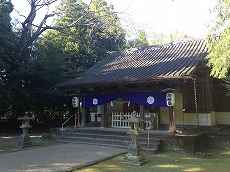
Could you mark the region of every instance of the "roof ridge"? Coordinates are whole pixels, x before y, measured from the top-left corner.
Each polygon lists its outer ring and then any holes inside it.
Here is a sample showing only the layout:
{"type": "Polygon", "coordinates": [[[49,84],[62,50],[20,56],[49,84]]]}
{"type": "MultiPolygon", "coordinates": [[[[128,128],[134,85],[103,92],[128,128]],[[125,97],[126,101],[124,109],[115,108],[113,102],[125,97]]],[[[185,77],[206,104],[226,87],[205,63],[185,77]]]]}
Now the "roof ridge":
{"type": "MultiPolygon", "coordinates": [[[[171,42],[163,44],[158,44],[146,46],[131,48],[121,51],[118,51],[123,54],[127,54],[140,51],[145,51],[154,50],[158,48],[173,46],[176,46],[180,44],[184,44],[192,42],[196,43],[194,42],[204,41],[204,39],[200,39],[194,38],[193,39],[187,40],[178,41],[174,42],[171,42]]],[[[110,52],[113,53],[115,52],[110,52]]]]}

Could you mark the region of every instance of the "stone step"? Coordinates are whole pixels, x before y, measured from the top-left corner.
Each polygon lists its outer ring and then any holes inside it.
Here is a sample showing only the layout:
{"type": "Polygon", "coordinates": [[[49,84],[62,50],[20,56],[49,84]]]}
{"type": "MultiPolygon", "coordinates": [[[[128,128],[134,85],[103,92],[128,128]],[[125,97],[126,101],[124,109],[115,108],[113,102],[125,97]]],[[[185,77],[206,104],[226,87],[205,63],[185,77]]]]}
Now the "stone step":
{"type": "MultiPolygon", "coordinates": [[[[79,132],[75,132],[65,131],[67,132],[63,132],[63,136],[68,137],[85,137],[92,138],[96,138],[100,137],[99,138],[109,139],[126,140],[130,140],[130,136],[126,134],[121,135],[117,135],[112,133],[108,134],[109,133],[104,134],[96,133],[87,133],[79,132]]],[[[148,140],[148,136],[146,134],[145,136],[141,135],[139,137],[140,142],[141,141],[146,142],[148,140]]],[[[153,138],[153,136],[150,136],[149,140],[151,141],[149,142],[153,142],[155,141],[160,142],[158,141],[162,139],[157,138],[153,138]]]]}
{"type": "MultiPolygon", "coordinates": [[[[63,143],[71,143],[88,144],[104,146],[108,146],[122,148],[127,148],[127,150],[130,143],[131,142],[126,141],[114,140],[101,139],[83,138],[71,138],[69,137],[65,138],[65,136],[62,140],[56,140],[63,143]]],[[[160,148],[160,145],[153,144],[149,144],[149,146],[147,143],[139,142],[139,143],[144,151],[154,153],[158,153],[160,148]]]]}
{"type": "MultiPolygon", "coordinates": [[[[131,138],[128,138],[128,137],[124,139],[118,138],[112,138],[114,139],[108,138],[102,138],[98,136],[97,138],[88,137],[74,136],[75,137],[68,136],[64,136],[63,135],[62,140],[66,140],[86,142],[92,142],[103,143],[112,144],[123,145],[128,146],[130,144],[131,140],[131,138]]],[[[158,147],[156,146],[160,145],[160,140],[150,140],[149,145],[152,147],[158,147]]],[[[140,138],[139,143],[142,145],[146,147],[147,147],[148,143],[146,140],[141,140],[140,138]]]]}
{"type": "MultiPolygon", "coordinates": [[[[67,132],[84,133],[88,133],[92,134],[93,133],[107,135],[112,135],[127,136],[127,132],[131,129],[124,129],[108,128],[110,129],[106,128],[105,131],[103,127],[102,129],[93,127],[93,129],[89,128],[76,128],[70,127],[72,128],[64,128],[63,131],[59,128],[56,128],[52,129],[52,133],[60,132],[61,134],[61,132],[65,133],[67,132]]],[[[144,130],[146,131],[140,131],[142,132],[140,136],[141,137],[147,137],[148,135],[148,130],[144,130]]],[[[154,133],[150,132],[149,135],[153,138],[154,138],[158,135],[158,136],[162,136],[161,133],[157,133],[157,135],[156,136],[156,132],[154,133]]]]}
{"type": "MultiPolygon", "coordinates": [[[[128,146],[127,145],[123,146],[125,145],[116,145],[104,143],[87,142],[82,141],[78,141],[62,140],[55,140],[62,143],[72,143],[85,144],[94,145],[105,146],[114,147],[128,149],[128,146]]],[[[155,153],[153,154],[159,153],[159,150],[153,147],[149,146],[150,147],[146,146],[148,147],[144,146],[144,148],[142,145],[142,150],[149,153],[155,153]]]]}
{"type": "MultiPolygon", "coordinates": [[[[104,134],[120,135],[127,135],[127,131],[128,133],[129,129],[117,129],[119,130],[111,128],[109,129],[112,131],[106,130],[105,130],[102,128],[96,128],[98,127],[94,128],[95,127],[91,128],[92,127],[88,128],[80,128],[68,127],[70,128],[65,128],[64,127],[63,132],[70,132],[85,133],[89,133],[104,134]]],[[[62,131],[61,130],[60,128],[53,128],[55,129],[51,129],[55,132],[55,130],[58,132],[62,131]]]]}
{"type": "MultiPolygon", "coordinates": [[[[72,129],[58,130],[58,129],[52,132],[51,133],[51,137],[56,140],[63,142],[72,142],[84,144],[93,144],[100,145],[117,147],[128,148],[129,144],[131,143],[131,139],[129,135],[125,134],[128,133],[123,131],[124,132],[114,130],[113,132],[109,131],[95,130],[88,130],[74,129],[70,128],[72,129]]],[[[149,145],[148,143],[148,139],[146,134],[142,135],[140,135],[139,140],[139,142],[143,150],[149,152],[153,153],[157,153],[160,152],[162,146],[161,139],[157,138],[150,137],[149,140],[149,145]]]]}

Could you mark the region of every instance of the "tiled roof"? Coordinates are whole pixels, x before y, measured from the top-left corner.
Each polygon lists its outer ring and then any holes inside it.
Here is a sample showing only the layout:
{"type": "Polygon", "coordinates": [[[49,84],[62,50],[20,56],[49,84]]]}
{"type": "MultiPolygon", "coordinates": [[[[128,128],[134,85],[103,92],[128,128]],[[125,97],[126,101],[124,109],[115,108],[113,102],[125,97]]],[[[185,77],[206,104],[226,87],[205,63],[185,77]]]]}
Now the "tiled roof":
{"type": "Polygon", "coordinates": [[[125,82],[147,81],[165,77],[173,77],[185,75],[192,75],[196,66],[197,66],[199,62],[204,61],[208,51],[204,40],[194,40],[192,41],[182,42],[175,44],[171,44],[156,46],[144,47],[146,48],[132,50],[121,52],[115,52],[111,53],[104,59],[98,63],[94,66],[72,79],[66,82],[60,84],[57,86],[66,87],[75,87],[87,85],[106,84],[110,83],[125,82]]]}

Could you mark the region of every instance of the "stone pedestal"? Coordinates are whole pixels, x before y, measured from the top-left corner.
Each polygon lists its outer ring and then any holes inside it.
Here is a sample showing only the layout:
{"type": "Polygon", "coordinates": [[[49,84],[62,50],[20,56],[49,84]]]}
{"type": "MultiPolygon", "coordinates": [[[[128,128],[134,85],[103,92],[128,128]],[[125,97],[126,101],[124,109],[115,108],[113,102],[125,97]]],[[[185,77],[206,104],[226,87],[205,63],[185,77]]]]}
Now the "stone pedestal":
{"type": "Polygon", "coordinates": [[[147,162],[148,162],[145,158],[145,157],[142,153],[142,149],[139,143],[139,135],[142,133],[139,131],[131,130],[126,134],[129,134],[131,138],[131,142],[128,148],[128,152],[125,156],[125,157],[122,161],[122,163],[124,163],[136,165],[141,165],[147,162]]]}
{"type": "Polygon", "coordinates": [[[22,125],[18,128],[21,128],[23,131],[21,137],[19,139],[19,146],[23,148],[32,146],[32,141],[31,143],[30,137],[28,133],[29,128],[31,128],[30,121],[30,120],[34,118],[30,117],[29,117],[27,112],[26,111],[25,116],[18,118],[18,120],[22,120],[22,125]]]}
{"type": "Polygon", "coordinates": [[[146,160],[144,155],[142,153],[142,149],[139,143],[139,136],[141,133],[140,129],[139,128],[139,122],[143,120],[134,116],[126,121],[130,122],[130,132],[129,130],[127,134],[129,134],[131,138],[131,142],[128,148],[128,152],[125,156],[125,158],[120,162],[123,163],[135,165],[141,165],[148,162],[148,160],[146,160]]]}
{"type": "MultiPolygon", "coordinates": [[[[23,129],[23,134],[20,136],[19,141],[19,146],[22,148],[31,147],[32,145],[32,141],[31,143],[30,136],[28,134],[24,134],[24,130],[23,129]]],[[[29,130],[25,131],[25,132],[29,132],[27,131],[29,130]]]]}

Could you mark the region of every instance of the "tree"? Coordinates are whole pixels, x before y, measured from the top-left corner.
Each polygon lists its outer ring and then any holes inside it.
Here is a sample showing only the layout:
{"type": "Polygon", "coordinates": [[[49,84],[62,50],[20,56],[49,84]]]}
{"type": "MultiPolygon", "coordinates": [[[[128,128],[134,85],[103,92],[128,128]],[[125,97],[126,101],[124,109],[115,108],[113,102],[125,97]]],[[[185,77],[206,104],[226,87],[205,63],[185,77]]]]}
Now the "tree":
{"type": "Polygon", "coordinates": [[[10,15],[11,11],[12,13],[13,7],[9,0],[9,2],[5,0],[0,0],[0,70],[1,72],[0,77],[0,81],[3,81],[4,79],[6,67],[6,59],[9,58],[11,52],[13,47],[12,46],[14,38],[14,33],[13,35],[12,28],[10,22],[11,20],[10,15]]]}
{"type": "Polygon", "coordinates": [[[148,46],[149,44],[147,38],[147,36],[144,30],[140,30],[139,32],[139,36],[137,40],[138,45],[136,45],[141,47],[142,46],[148,46]]]}
{"type": "Polygon", "coordinates": [[[186,34],[182,32],[176,31],[172,31],[174,32],[170,33],[168,37],[169,37],[169,42],[177,42],[184,41],[188,39],[191,39],[191,37],[186,34]]]}
{"type": "MultiPolygon", "coordinates": [[[[68,71],[81,71],[87,69],[106,56],[108,51],[115,51],[119,50],[123,48],[125,44],[125,32],[121,25],[112,5],[108,6],[104,0],[95,0],[91,2],[91,6],[86,10],[90,10],[90,16],[84,16],[85,24],[89,20],[94,20],[95,25],[88,25],[77,27],[66,28],[59,32],[54,30],[46,32],[43,37],[43,42],[50,45],[54,46],[60,53],[63,58],[67,61],[69,66],[68,71]]],[[[65,23],[65,25],[69,25],[77,17],[82,15],[81,13],[85,11],[87,6],[83,1],[74,2],[70,1],[66,1],[66,3],[61,5],[58,9],[65,15],[59,15],[57,19],[56,27],[59,27],[65,23]]]]}
{"type": "MultiPolygon", "coordinates": [[[[8,0],[1,0],[0,3],[0,8],[1,10],[8,5],[11,4],[11,6],[12,6],[11,2],[8,0]]],[[[12,9],[11,8],[11,10],[12,10],[12,9]]]]}
{"type": "Polygon", "coordinates": [[[230,6],[230,1],[228,0],[219,0],[216,5],[212,11],[212,12],[216,14],[216,18],[214,23],[207,38],[208,45],[210,52],[207,57],[208,59],[208,64],[211,68],[211,75],[217,78],[224,78],[229,80],[230,57],[230,48],[229,50],[230,44],[230,10],[229,12],[230,6]]]}
{"type": "MultiPolygon", "coordinates": [[[[104,9],[102,7],[100,14],[99,11],[101,10],[97,9],[98,16],[93,14],[95,9],[102,4],[106,5],[106,1],[96,0],[92,0],[88,5],[81,0],[61,0],[57,11],[50,13],[47,12],[42,19],[39,24],[34,24],[34,20],[39,10],[43,8],[51,5],[60,0],[29,0],[31,10],[27,17],[25,15],[25,20],[21,23],[22,27],[20,38],[17,45],[19,50],[22,51],[23,49],[32,45],[33,41],[37,39],[44,31],[49,30],[56,30],[60,31],[67,28],[71,28],[81,26],[94,27],[102,25],[108,26],[112,23],[106,20],[106,16],[104,16],[104,20],[97,20],[104,15],[99,15],[106,12],[106,11],[103,12],[104,9]],[[51,18],[54,18],[56,15],[58,19],[61,16],[65,17],[66,21],[59,21],[57,26],[52,23],[46,21],[51,18]],[[68,10],[68,8],[72,3],[76,7],[74,11],[78,13],[73,14],[73,12],[68,10]]],[[[113,13],[115,21],[117,21],[117,17],[115,13],[113,13]]],[[[112,12],[113,7],[111,6],[106,10],[110,9],[110,12],[112,12]]]]}
{"type": "Polygon", "coordinates": [[[11,1],[1,0],[0,7],[1,8],[0,15],[4,15],[5,23],[0,23],[0,40],[2,35],[1,28],[5,32],[0,44],[0,48],[2,51],[0,55],[1,75],[0,96],[2,109],[9,112],[9,114],[15,117],[22,114],[26,111],[32,111],[36,114],[43,114],[53,108],[57,110],[63,108],[63,104],[66,104],[66,98],[63,91],[55,91],[54,85],[64,81],[64,73],[76,70],[78,71],[86,69],[105,56],[108,51],[112,51],[122,49],[125,43],[125,33],[112,6],[108,6],[104,0],[95,0],[88,4],[85,3],[81,0],[62,0],[57,11],[50,13],[46,13],[40,23],[36,25],[34,22],[36,15],[41,8],[47,7],[58,0],[32,0],[28,1],[31,8],[30,12],[21,23],[21,27],[15,27],[16,29],[12,32],[9,15],[13,8],[9,5],[11,1]],[[48,24],[47,19],[57,16],[55,22],[48,24]]]}
{"type": "Polygon", "coordinates": [[[160,45],[164,43],[165,41],[166,36],[162,33],[153,33],[153,38],[155,38],[151,41],[151,45],[160,45]]]}
{"type": "Polygon", "coordinates": [[[152,45],[161,45],[167,43],[186,41],[187,40],[191,39],[193,38],[184,33],[179,31],[174,31],[170,33],[167,35],[162,34],[164,33],[153,33],[153,40],[151,42],[152,45]]]}
{"type": "Polygon", "coordinates": [[[13,45],[14,41],[14,33],[12,32],[12,28],[10,22],[11,21],[10,14],[12,12],[13,8],[13,6],[10,1],[4,0],[0,0],[0,103],[0,116],[7,111],[8,103],[8,97],[9,89],[4,85],[7,79],[7,72],[6,72],[10,67],[10,63],[9,65],[8,60],[12,54],[13,45]]]}
{"type": "Polygon", "coordinates": [[[95,32],[96,32],[100,33],[96,39],[105,47],[107,51],[112,51],[121,50],[125,48],[125,42],[126,44],[125,38],[126,34],[125,31],[122,26],[116,12],[115,11],[113,5],[111,4],[108,5],[105,0],[93,0],[90,9],[94,14],[94,16],[98,19],[99,23],[103,23],[99,27],[95,28],[95,32]],[[99,38],[101,37],[102,39],[99,38]]]}
{"type": "Polygon", "coordinates": [[[48,5],[54,1],[48,0],[49,1],[32,0],[27,2],[31,4],[31,10],[29,14],[22,23],[20,28],[17,30],[12,30],[10,14],[13,10],[13,6],[10,0],[0,0],[0,65],[0,101],[1,115],[7,112],[11,113],[14,116],[21,115],[30,108],[33,101],[31,101],[32,96],[30,93],[31,90],[29,86],[32,82],[31,77],[34,71],[34,64],[32,55],[33,49],[32,43],[39,36],[40,32],[44,27],[45,22],[43,20],[40,25],[36,28],[33,24],[34,19],[38,10],[42,7],[48,5]]]}
{"type": "Polygon", "coordinates": [[[147,38],[147,36],[144,30],[142,29],[138,31],[140,32],[139,33],[137,38],[133,40],[129,41],[127,47],[130,48],[139,47],[148,46],[149,44],[147,38]]]}

